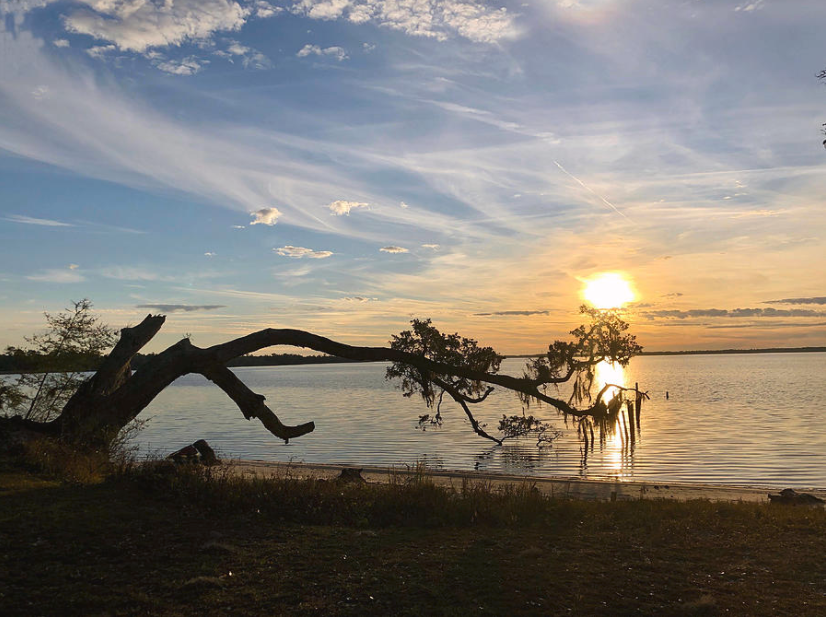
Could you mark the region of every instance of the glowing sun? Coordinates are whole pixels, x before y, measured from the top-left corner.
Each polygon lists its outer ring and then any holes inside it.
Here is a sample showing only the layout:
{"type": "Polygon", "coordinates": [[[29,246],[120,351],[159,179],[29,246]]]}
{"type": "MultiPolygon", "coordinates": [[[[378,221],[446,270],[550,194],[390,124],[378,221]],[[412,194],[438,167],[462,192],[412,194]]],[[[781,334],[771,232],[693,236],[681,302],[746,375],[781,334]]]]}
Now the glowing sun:
{"type": "Polygon", "coordinates": [[[619,308],[625,304],[634,300],[635,295],[630,282],[626,277],[618,273],[607,272],[598,274],[584,281],[584,286],[582,294],[586,301],[596,308],[601,309],[619,308]]]}

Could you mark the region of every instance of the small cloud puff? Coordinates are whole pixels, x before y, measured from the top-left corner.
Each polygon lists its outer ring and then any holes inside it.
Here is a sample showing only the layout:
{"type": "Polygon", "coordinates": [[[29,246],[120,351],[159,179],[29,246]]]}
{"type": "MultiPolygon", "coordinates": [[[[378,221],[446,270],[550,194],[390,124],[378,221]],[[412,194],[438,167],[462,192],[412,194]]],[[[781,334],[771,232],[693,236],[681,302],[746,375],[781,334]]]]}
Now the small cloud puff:
{"type": "Polygon", "coordinates": [[[329,251],[316,251],[308,248],[289,245],[278,248],[274,248],[273,251],[282,256],[299,259],[306,257],[313,259],[322,259],[327,258],[333,255],[333,252],[329,251]]]}
{"type": "Polygon", "coordinates": [[[115,50],[117,48],[113,45],[103,45],[101,46],[93,46],[85,50],[87,54],[93,58],[100,60],[104,58],[106,54],[115,50]]]}
{"type": "Polygon", "coordinates": [[[205,252],[204,255],[208,257],[212,257],[216,255],[216,253],[212,252],[205,252]]]}
{"type": "Polygon", "coordinates": [[[228,59],[232,62],[231,57],[236,56],[241,57],[243,66],[249,68],[263,70],[271,67],[271,63],[268,57],[262,53],[248,46],[246,46],[235,40],[230,40],[227,48],[225,52],[219,51],[214,52],[215,54],[228,59]]]}
{"type": "Polygon", "coordinates": [[[409,252],[408,249],[402,247],[396,246],[386,246],[379,249],[382,253],[383,252],[394,254],[406,253],[409,252]]]}
{"type": "Polygon", "coordinates": [[[276,224],[277,220],[281,215],[281,212],[276,208],[273,207],[269,208],[264,208],[250,213],[253,218],[250,225],[264,224],[262,225],[272,226],[276,224]]]}
{"type": "Polygon", "coordinates": [[[422,248],[430,249],[435,251],[440,249],[440,245],[438,244],[426,243],[428,244],[421,244],[422,248]]]}
{"type": "Polygon", "coordinates": [[[409,205],[403,201],[401,202],[400,203],[400,208],[405,209],[409,208],[409,205]]]}
{"type": "Polygon", "coordinates": [[[341,298],[345,301],[348,302],[365,303],[378,300],[374,298],[359,296],[353,296],[351,297],[347,297],[341,298]]]}
{"type": "Polygon", "coordinates": [[[155,63],[155,66],[160,70],[173,75],[188,76],[198,73],[201,69],[209,61],[197,59],[195,56],[190,56],[180,60],[169,60],[155,63]]]}
{"type": "Polygon", "coordinates": [[[263,18],[271,17],[285,11],[282,7],[275,6],[263,0],[258,0],[254,6],[254,12],[256,17],[263,18]]]}
{"type": "Polygon", "coordinates": [[[323,48],[317,45],[306,44],[306,45],[296,53],[297,57],[306,57],[312,55],[323,56],[331,56],[340,62],[349,59],[349,56],[344,48],[338,46],[334,46],[323,48]]]}
{"type": "Polygon", "coordinates": [[[62,48],[67,48],[71,45],[67,39],[55,39],[52,43],[55,47],[62,48]]]}
{"type": "Polygon", "coordinates": [[[368,203],[338,200],[331,203],[327,206],[335,216],[348,215],[352,209],[364,208],[368,207],[368,203]]]}

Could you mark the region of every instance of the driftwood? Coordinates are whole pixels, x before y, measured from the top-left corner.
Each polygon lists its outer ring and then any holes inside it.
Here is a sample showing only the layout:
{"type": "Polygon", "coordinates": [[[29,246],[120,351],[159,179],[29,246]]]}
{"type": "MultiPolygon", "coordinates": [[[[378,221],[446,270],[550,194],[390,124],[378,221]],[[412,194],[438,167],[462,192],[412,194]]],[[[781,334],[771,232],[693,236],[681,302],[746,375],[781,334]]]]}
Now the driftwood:
{"type": "Polygon", "coordinates": [[[822,507],[826,505],[826,501],[814,495],[806,493],[799,493],[790,488],[781,490],[779,494],[768,494],[771,504],[776,505],[811,506],[818,507],[822,507]]]}

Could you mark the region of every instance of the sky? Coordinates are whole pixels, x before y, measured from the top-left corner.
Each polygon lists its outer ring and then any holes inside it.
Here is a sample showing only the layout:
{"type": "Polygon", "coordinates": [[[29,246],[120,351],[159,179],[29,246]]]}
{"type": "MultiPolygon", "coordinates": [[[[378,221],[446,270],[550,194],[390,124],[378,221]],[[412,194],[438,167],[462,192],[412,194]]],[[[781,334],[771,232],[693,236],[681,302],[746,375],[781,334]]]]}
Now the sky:
{"type": "Polygon", "coordinates": [[[646,350],[826,346],[826,157],[820,125],[826,121],[826,89],[816,76],[826,65],[826,3],[821,0],[549,0],[522,2],[451,0],[0,0],[0,346],[24,344],[23,337],[44,327],[43,315],[89,297],[105,322],[117,327],[137,324],[148,312],[168,314],[166,326],[147,350],[159,351],[188,333],[202,347],[268,327],[300,328],[352,344],[383,345],[417,316],[511,354],[540,352],[578,324],[584,282],[601,273],[617,273],[630,281],[636,298],[624,310],[646,350]]]}

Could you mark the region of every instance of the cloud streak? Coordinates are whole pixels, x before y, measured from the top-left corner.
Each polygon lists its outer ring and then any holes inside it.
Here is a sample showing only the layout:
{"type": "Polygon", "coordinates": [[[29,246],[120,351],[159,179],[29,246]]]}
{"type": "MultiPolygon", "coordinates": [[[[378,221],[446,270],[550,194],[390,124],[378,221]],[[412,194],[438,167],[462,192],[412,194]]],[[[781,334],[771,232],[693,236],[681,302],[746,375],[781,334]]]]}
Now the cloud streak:
{"type": "Polygon", "coordinates": [[[803,304],[826,305],[826,296],[822,296],[818,297],[811,297],[789,298],[764,302],[767,304],[786,304],[799,305],[803,304]]]}
{"type": "Polygon", "coordinates": [[[226,305],[199,305],[177,304],[141,304],[136,306],[136,308],[155,310],[164,313],[187,312],[208,311],[226,308],[226,305]]]}

